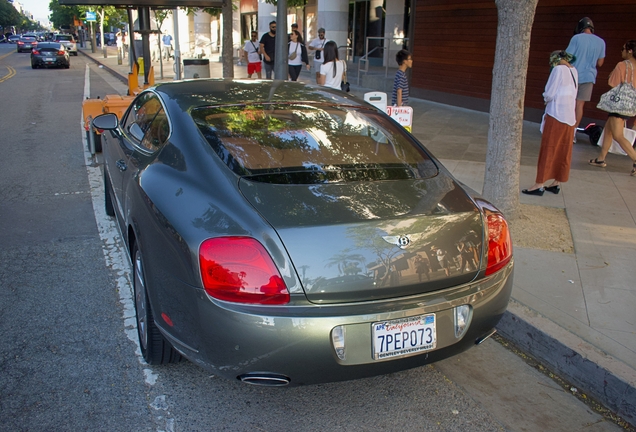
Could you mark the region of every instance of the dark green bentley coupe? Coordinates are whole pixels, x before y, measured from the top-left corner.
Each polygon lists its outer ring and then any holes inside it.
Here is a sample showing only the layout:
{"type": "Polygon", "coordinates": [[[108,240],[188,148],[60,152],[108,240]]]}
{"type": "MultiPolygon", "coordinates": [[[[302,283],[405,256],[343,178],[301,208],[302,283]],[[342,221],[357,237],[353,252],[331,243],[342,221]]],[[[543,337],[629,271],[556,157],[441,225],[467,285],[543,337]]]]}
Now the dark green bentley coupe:
{"type": "Polygon", "coordinates": [[[106,212],[115,217],[129,251],[134,271],[134,294],[140,343],[144,359],[151,364],[175,362],[184,357],[216,374],[248,383],[273,386],[311,384],[377,375],[419,366],[462,352],[490,337],[507,306],[512,286],[512,248],[507,222],[497,209],[459,184],[422,144],[384,113],[351,95],[327,88],[282,81],[197,80],[161,84],[140,93],[120,120],[112,113],[94,118],[94,127],[102,129],[106,212]]]}

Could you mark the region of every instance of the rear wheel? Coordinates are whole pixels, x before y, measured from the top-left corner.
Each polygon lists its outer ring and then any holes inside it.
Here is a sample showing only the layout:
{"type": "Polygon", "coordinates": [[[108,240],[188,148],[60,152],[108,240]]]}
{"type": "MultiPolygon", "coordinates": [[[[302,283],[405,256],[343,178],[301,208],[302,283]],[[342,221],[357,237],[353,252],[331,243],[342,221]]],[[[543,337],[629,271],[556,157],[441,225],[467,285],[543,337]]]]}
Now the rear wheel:
{"type": "Polygon", "coordinates": [[[162,364],[175,363],[181,361],[181,356],[162,335],[156,325],[154,319],[147,293],[142,257],[140,250],[135,243],[133,250],[133,268],[134,276],[133,285],[138,334],[142,355],[145,361],[149,364],[162,364]]]}
{"type": "Polygon", "coordinates": [[[34,63],[31,64],[32,69],[37,69],[37,65],[34,63]]]}
{"type": "Polygon", "coordinates": [[[69,69],[70,67],[70,63],[68,63],[64,65],[65,70],[66,69],[69,69]]]}

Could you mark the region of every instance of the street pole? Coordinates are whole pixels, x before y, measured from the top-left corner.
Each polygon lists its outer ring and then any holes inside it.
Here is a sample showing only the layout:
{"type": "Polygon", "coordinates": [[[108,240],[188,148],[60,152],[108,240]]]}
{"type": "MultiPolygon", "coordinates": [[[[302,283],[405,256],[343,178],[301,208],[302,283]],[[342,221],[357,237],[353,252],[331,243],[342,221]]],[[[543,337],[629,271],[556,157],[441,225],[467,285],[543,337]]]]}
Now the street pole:
{"type": "Polygon", "coordinates": [[[180,42],[179,38],[178,15],[178,9],[174,8],[173,11],[174,38],[175,45],[174,48],[174,62],[173,66],[174,70],[174,80],[181,80],[181,61],[180,42]]]}
{"type": "Polygon", "coordinates": [[[287,0],[278,0],[277,5],[277,26],[275,42],[275,56],[274,79],[279,80],[286,80],[288,76],[288,49],[287,26],[287,0]]]}
{"type": "Polygon", "coordinates": [[[96,38],[93,26],[93,21],[91,21],[91,53],[96,53],[96,38]]]}

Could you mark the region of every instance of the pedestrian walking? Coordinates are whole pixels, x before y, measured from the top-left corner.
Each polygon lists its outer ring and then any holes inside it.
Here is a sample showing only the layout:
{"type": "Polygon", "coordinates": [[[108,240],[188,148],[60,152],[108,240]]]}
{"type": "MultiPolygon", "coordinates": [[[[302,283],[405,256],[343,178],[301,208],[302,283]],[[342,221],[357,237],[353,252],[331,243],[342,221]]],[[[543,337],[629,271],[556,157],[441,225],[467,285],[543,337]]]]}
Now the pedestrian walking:
{"type": "Polygon", "coordinates": [[[404,106],[408,105],[409,93],[409,87],[408,78],[406,74],[407,69],[412,67],[412,55],[406,50],[400,50],[396,55],[396,60],[399,67],[395,76],[392,97],[392,106],[404,106]]]}
{"type": "Polygon", "coordinates": [[[172,54],[172,40],[173,40],[172,36],[168,33],[167,33],[162,36],[163,51],[163,55],[164,59],[169,60],[170,58],[174,58],[172,54]]]}
{"type": "Polygon", "coordinates": [[[321,67],[324,63],[324,48],[326,44],[329,40],[325,38],[325,29],[321,27],[318,31],[318,37],[314,39],[309,43],[308,47],[309,51],[315,51],[314,56],[314,66],[316,81],[319,85],[318,81],[321,73],[321,67]]]}
{"type": "Polygon", "coordinates": [[[252,78],[252,74],[256,73],[258,78],[261,79],[261,69],[262,71],[261,62],[262,57],[259,53],[259,48],[257,39],[259,34],[255,31],[251,31],[251,39],[246,41],[243,48],[243,55],[247,60],[247,70],[248,78],[252,78]]]}
{"type": "Polygon", "coordinates": [[[546,107],[541,126],[542,136],[535,183],[531,188],[521,190],[525,194],[542,196],[545,190],[558,194],[560,190],[560,183],[565,182],[569,179],[569,175],[573,143],[572,138],[576,122],[575,106],[578,87],[578,73],[571,63],[573,55],[565,51],[554,51],[550,56],[550,65],[552,69],[543,94],[546,107]],[[551,185],[544,188],[544,182],[553,178],[551,185]]]}
{"type": "Polygon", "coordinates": [[[307,70],[311,69],[310,68],[306,47],[300,41],[301,39],[300,34],[297,30],[293,30],[291,34],[291,40],[288,44],[288,72],[291,81],[297,81],[302,68],[302,63],[306,63],[307,70]]]}
{"type": "Polygon", "coordinates": [[[125,58],[125,53],[123,45],[123,36],[121,32],[117,32],[116,37],[116,45],[118,53],[118,54],[121,58],[125,58]]]}
{"type": "Polygon", "coordinates": [[[124,58],[126,57],[126,53],[128,53],[129,48],[129,44],[128,39],[127,32],[123,32],[122,35],[122,42],[124,54],[124,58]]]}
{"type": "Polygon", "coordinates": [[[275,54],[276,21],[271,21],[269,24],[270,31],[262,36],[259,44],[260,52],[263,56],[263,60],[265,71],[266,79],[272,79],[272,71],[274,70],[275,54]]]}
{"type": "MultiPolygon", "coordinates": [[[[565,51],[574,56],[572,64],[577,70],[580,82],[579,83],[576,100],[576,116],[575,131],[579,125],[583,115],[585,102],[590,101],[594,84],[597,76],[597,68],[600,68],[604,62],[606,45],[603,39],[594,34],[595,30],[592,20],[588,17],[584,17],[578,22],[569,44],[565,51]]],[[[573,139],[576,143],[576,136],[574,131],[573,139]]]]}
{"type": "Polygon", "coordinates": [[[341,86],[343,75],[345,72],[345,63],[338,58],[338,51],[336,43],[334,41],[330,41],[325,44],[324,50],[322,50],[324,57],[324,62],[321,66],[317,84],[336,89],[341,90],[341,86]]]}
{"type": "MultiPolygon", "coordinates": [[[[630,142],[624,136],[625,121],[631,117],[629,116],[613,112],[610,112],[604,128],[604,135],[600,153],[596,158],[589,161],[590,165],[598,167],[606,167],[605,158],[609,150],[614,139],[633,161],[632,169],[630,173],[631,176],[636,176],[636,152],[630,142]]],[[[622,46],[622,55],[623,61],[618,63],[610,75],[608,82],[613,89],[623,83],[629,83],[636,88],[636,60],[633,55],[636,51],[636,40],[629,40],[622,46]]],[[[632,110],[636,110],[636,101],[632,99],[629,105],[632,110]]]]}

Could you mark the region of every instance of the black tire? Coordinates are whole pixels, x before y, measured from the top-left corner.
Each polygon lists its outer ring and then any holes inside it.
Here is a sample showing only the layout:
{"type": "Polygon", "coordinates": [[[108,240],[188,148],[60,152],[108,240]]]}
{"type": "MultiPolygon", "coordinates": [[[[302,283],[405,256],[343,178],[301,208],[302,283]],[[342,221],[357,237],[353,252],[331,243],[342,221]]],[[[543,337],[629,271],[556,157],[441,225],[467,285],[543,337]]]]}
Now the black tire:
{"type": "Polygon", "coordinates": [[[154,318],[148,297],[144,273],[142,255],[136,243],[133,247],[133,290],[140,347],[144,359],[148,364],[155,365],[174,363],[181,361],[182,357],[163,336],[155,324],[154,318]]]}
{"type": "Polygon", "coordinates": [[[110,181],[108,175],[105,171],[103,176],[104,182],[104,191],[105,213],[109,216],[115,216],[115,212],[112,200],[110,181]]]}
{"type": "Polygon", "coordinates": [[[70,67],[70,63],[69,63],[65,65],[64,66],[65,69],[69,69],[70,67]]]}
{"type": "Polygon", "coordinates": [[[38,67],[36,64],[32,63],[31,65],[32,69],[37,69],[38,67]]]}

